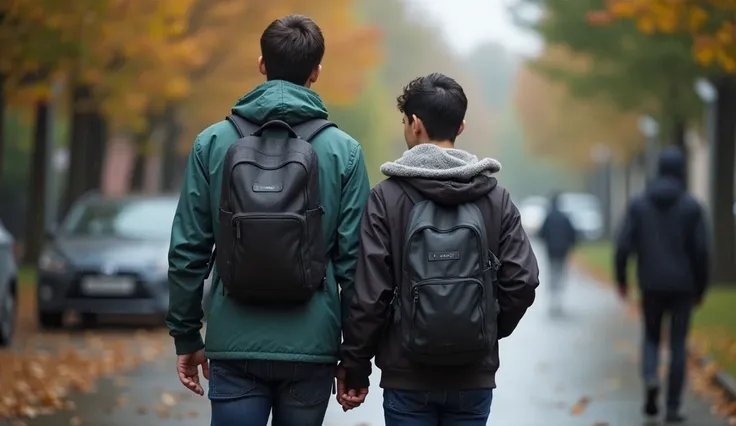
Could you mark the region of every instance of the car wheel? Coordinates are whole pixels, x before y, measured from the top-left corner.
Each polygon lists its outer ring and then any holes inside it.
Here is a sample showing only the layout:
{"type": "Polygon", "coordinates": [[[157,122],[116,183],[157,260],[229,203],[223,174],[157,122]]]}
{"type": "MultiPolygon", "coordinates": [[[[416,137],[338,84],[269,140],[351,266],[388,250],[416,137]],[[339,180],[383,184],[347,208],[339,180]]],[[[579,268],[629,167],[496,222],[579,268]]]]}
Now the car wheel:
{"type": "Polygon", "coordinates": [[[96,314],[90,313],[83,313],[81,316],[81,322],[83,327],[86,328],[93,328],[97,326],[98,324],[98,317],[96,314]]]}
{"type": "Polygon", "coordinates": [[[63,326],[63,313],[54,313],[38,312],[38,321],[41,327],[45,329],[57,329],[63,326]]]}
{"type": "Polygon", "coordinates": [[[5,346],[11,343],[15,328],[16,312],[16,297],[13,292],[9,292],[0,302],[0,346],[5,346]]]}

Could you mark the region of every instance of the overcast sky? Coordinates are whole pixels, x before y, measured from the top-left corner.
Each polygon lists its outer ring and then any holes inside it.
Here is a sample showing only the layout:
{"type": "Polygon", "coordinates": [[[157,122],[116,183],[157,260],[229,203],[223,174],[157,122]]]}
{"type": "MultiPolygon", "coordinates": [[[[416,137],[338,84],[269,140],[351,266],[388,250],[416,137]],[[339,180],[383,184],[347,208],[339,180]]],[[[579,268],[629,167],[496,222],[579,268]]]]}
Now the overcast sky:
{"type": "Polygon", "coordinates": [[[426,11],[441,27],[448,41],[456,49],[460,52],[465,53],[484,41],[493,40],[502,44],[511,50],[524,54],[533,54],[538,51],[540,44],[537,38],[515,27],[507,10],[507,4],[515,0],[405,0],[411,7],[426,11]]]}

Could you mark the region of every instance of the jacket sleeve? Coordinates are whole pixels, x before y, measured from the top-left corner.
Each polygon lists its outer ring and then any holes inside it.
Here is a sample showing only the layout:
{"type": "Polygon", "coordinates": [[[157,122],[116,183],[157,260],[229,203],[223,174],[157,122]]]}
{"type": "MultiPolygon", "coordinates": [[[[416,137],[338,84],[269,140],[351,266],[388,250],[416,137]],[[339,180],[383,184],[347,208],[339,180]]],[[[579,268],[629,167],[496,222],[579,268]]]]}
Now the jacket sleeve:
{"type": "Polygon", "coordinates": [[[705,293],[710,283],[710,239],[708,227],[705,219],[705,215],[702,209],[698,205],[696,216],[695,225],[692,229],[693,233],[692,253],[695,283],[697,288],[698,297],[702,297],[705,293]]]}
{"type": "Polygon", "coordinates": [[[204,344],[200,332],[203,314],[202,309],[203,285],[214,241],[211,209],[210,204],[210,188],[206,163],[202,158],[202,148],[199,139],[195,142],[189,157],[179,201],[173,223],[169,253],[169,308],[166,318],[166,323],[175,342],[177,355],[191,353],[203,348],[204,344]]]}
{"type": "Polygon", "coordinates": [[[635,250],[636,246],[637,233],[636,226],[636,202],[635,200],[630,203],[624,218],[616,240],[615,255],[614,254],[615,276],[616,282],[620,288],[627,288],[628,259],[635,250]]]}
{"type": "Polygon", "coordinates": [[[537,261],[532,249],[531,243],[522,227],[520,214],[506,191],[502,200],[502,208],[501,237],[499,245],[499,255],[500,267],[498,273],[499,290],[498,297],[500,308],[498,319],[498,331],[499,339],[509,337],[535,299],[535,291],[539,284],[539,273],[537,261]]]}
{"type": "Polygon", "coordinates": [[[346,369],[346,384],[349,389],[368,388],[371,371],[371,359],[375,356],[379,339],[389,320],[390,303],[394,288],[391,269],[390,235],[385,204],[375,188],[371,193],[363,215],[360,231],[360,256],[358,260],[355,287],[355,295],[350,306],[349,320],[344,323],[344,339],[341,349],[342,366],[346,369]]]}
{"type": "Polygon", "coordinates": [[[358,246],[359,242],[358,231],[363,210],[370,191],[370,185],[362,150],[359,144],[355,143],[354,147],[351,151],[347,167],[342,177],[342,186],[340,198],[340,210],[338,218],[336,250],[333,259],[336,279],[341,288],[341,314],[344,325],[350,308],[349,303],[353,294],[356,264],[358,257],[358,246]]]}

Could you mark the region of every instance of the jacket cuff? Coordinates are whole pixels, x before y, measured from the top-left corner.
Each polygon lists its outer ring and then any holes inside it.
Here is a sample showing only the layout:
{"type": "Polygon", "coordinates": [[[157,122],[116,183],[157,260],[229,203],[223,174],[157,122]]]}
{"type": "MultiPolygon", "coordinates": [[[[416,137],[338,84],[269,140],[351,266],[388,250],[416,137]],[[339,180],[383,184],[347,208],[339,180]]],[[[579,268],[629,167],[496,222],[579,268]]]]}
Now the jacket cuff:
{"type": "Polygon", "coordinates": [[[346,369],[345,384],[347,389],[364,389],[369,388],[370,384],[369,376],[365,374],[361,369],[346,369]]]}
{"type": "Polygon", "coordinates": [[[174,338],[176,351],[176,355],[182,355],[196,352],[204,348],[204,343],[201,336],[199,332],[195,334],[177,336],[174,338]]]}

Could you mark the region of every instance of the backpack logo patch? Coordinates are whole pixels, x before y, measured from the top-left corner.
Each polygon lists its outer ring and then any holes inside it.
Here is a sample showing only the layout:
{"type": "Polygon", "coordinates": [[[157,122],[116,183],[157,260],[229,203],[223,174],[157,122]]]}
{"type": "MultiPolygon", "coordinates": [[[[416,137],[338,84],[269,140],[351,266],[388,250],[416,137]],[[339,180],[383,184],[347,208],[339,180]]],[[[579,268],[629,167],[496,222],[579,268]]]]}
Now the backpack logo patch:
{"type": "Polygon", "coordinates": [[[428,255],[428,261],[443,261],[460,260],[460,251],[444,251],[442,252],[430,252],[428,255]]]}
{"type": "Polygon", "coordinates": [[[264,185],[254,184],[252,187],[253,192],[281,192],[283,189],[283,184],[276,184],[264,185]]]}

